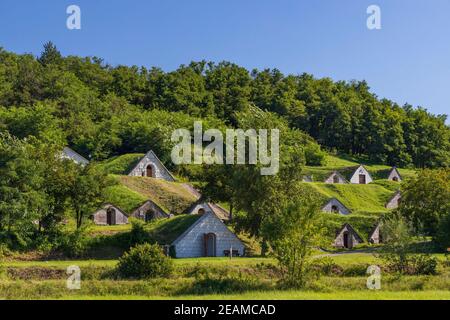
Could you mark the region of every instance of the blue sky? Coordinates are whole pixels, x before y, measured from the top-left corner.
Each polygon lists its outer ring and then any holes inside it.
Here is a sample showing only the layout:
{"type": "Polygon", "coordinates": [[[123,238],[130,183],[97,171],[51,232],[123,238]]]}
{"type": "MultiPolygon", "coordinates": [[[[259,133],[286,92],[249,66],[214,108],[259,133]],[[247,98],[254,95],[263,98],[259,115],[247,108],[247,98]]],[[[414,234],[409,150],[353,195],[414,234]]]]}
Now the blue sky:
{"type": "Polygon", "coordinates": [[[40,54],[43,42],[52,40],[64,55],[97,55],[110,64],[157,66],[169,71],[193,60],[232,61],[250,69],[275,67],[286,73],[300,74],[307,71],[318,77],[328,76],[337,80],[365,79],[378,96],[391,99],[401,104],[409,103],[426,107],[433,113],[449,114],[450,105],[450,0],[444,0],[259,0],[94,0],[42,0],[38,1],[12,0],[0,0],[0,46],[13,52],[40,54]],[[82,13],[82,30],[68,30],[66,26],[66,7],[71,4],[79,5],[82,13]],[[368,30],[366,26],[366,8],[372,4],[380,5],[382,15],[382,30],[368,30]]]}

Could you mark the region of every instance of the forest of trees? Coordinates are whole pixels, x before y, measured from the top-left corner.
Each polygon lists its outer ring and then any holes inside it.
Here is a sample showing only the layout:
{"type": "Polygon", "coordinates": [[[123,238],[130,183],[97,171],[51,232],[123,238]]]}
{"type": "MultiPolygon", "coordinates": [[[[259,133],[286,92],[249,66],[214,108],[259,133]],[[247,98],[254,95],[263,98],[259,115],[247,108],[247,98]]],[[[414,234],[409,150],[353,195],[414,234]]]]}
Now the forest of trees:
{"type": "Polygon", "coordinates": [[[68,145],[94,160],[101,160],[114,155],[131,152],[146,152],[150,147],[167,159],[170,134],[173,129],[183,127],[191,128],[195,119],[202,118],[205,127],[238,126],[237,115],[253,106],[274,113],[285,120],[292,129],[298,129],[310,135],[325,149],[363,157],[369,161],[380,162],[390,165],[424,168],[446,167],[450,166],[450,128],[445,123],[446,115],[432,115],[423,108],[415,108],[410,105],[401,106],[372,94],[366,81],[336,82],[328,78],[318,79],[309,74],[284,75],[276,69],[251,71],[230,62],[215,63],[203,61],[180,66],[176,71],[166,72],[158,68],[111,66],[99,58],[69,56],[64,58],[52,43],[46,43],[39,58],[29,54],[19,55],[0,49],[0,131],[6,131],[19,138],[31,136],[68,145]]]}

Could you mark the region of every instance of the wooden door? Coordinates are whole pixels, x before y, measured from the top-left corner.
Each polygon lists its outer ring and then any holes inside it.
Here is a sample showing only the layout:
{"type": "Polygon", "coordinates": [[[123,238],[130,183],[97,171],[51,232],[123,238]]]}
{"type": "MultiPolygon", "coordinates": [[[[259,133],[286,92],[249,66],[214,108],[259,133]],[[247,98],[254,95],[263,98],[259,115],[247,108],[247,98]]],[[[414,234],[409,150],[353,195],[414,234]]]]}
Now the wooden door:
{"type": "Polygon", "coordinates": [[[147,165],[146,172],[146,176],[149,177],[153,177],[153,169],[151,165],[149,165],[148,167],[147,165]]]}
{"type": "Polygon", "coordinates": [[[205,257],[215,257],[216,255],[216,235],[212,233],[208,233],[210,234],[205,234],[205,238],[204,236],[205,242],[205,257]]]}
{"type": "Polygon", "coordinates": [[[359,177],[359,184],[366,184],[366,175],[362,174],[360,174],[359,177]]]}
{"type": "Polygon", "coordinates": [[[116,223],[115,214],[115,210],[111,208],[107,210],[107,224],[110,225],[115,225],[116,223]]]}
{"type": "Polygon", "coordinates": [[[343,235],[343,244],[345,248],[350,248],[349,233],[347,232],[346,231],[343,235]]]}

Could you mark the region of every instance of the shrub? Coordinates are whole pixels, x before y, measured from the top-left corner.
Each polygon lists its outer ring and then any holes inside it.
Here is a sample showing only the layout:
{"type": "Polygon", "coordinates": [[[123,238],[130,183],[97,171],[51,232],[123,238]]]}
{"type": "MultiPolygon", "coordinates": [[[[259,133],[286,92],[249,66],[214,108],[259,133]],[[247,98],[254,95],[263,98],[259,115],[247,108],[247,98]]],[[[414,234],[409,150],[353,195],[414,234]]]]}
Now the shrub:
{"type": "Polygon", "coordinates": [[[156,244],[149,244],[147,243],[138,245],[130,249],[130,251],[125,253],[119,260],[117,268],[117,272],[120,277],[129,278],[152,278],[169,276],[173,271],[173,262],[171,258],[165,256],[161,248],[156,244]]]}
{"type": "Polygon", "coordinates": [[[326,156],[326,152],[322,151],[319,145],[314,143],[310,143],[304,148],[306,164],[310,166],[320,166],[325,164],[326,156]]]}
{"type": "Polygon", "coordinates": [[[142,244],[148,242],[152,241],[151,240],[148,233],[146,232],[145,227],[145,223],[139,220],[135,219],[131,221],[132,225],[132,228],[130,234],[129,244],[130,246],[134,246],[138,244],[142,244]]]}
{"type": "Polygon", "coordinates": [[[410,260],[411,261],[412,273],[416,275],[435,275],[437,272],[437,268],[438,262],[436,257],[429,255],[423,254],[419,254],[421,255],[413,255],[410,260]]]}
{"type": "Polygon", "coordinates": [[[434,239],[440,248],[440,249],[447,250],[450,246],[450,214],[443,218],[442,218],[440,222],[439,221],[438,231],[434,239]]]}
{"type": "Polygon", "coordinates": [[[2,259],[11,255],[12,255],[12,253],[6,244],[2,243],[1,245],[0,243],[0,259],[2,259]]]}
{"type": "Polygon", "coordinates": [[[59,249],[61,249],[64,254],[70,257],[80,257],[84,255],[88,249],[89,245],[89,237],[84,229],[77,229],[76,231],[68,233],[62,234],[60,237],[60,242],[59,249]]]}
{"type": "Polygon", "coordinates": [[[334,275],[338,275],[342,274],[343,270],[341,266],[337,265],[332,258],[328,257],[324,257],[324,258],[317,259],[317,261],[315,262],[313,267],[319,274],[329,276],[334,275]]]}

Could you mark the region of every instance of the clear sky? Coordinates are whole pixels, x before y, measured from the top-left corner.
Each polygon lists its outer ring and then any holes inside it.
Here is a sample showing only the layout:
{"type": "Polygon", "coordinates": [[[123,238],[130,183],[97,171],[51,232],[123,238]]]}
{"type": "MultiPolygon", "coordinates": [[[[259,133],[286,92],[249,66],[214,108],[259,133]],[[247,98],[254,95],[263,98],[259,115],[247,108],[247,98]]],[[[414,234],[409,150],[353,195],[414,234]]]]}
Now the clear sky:
{"type": "Polygon", "coordinates": [[[41,0],[37,1],[13,0],[0,0],[0,46],[14,52],[40,54],[43,42],[52,40],[64,55],[99,56],[112,65],[122,64],[131,65],[157,66],[169,71],[193,60],[232,61],[249,69],[275,67],[286,73],[300,74],[307,71],[318,77],[328,76],[336,80],[366,79],[377,96],[392,99],[400,104],[409,103],[426,107],[433,113],[450,114],[450,0],[215,0],[41,0]],[[366,27],[367,7],[373,3],[381,7],[382,30],[370,30],[366,27]],[[73,3],[81,8],[81,30],[67,30],[66,25],[66,8],[73,3]]]}

